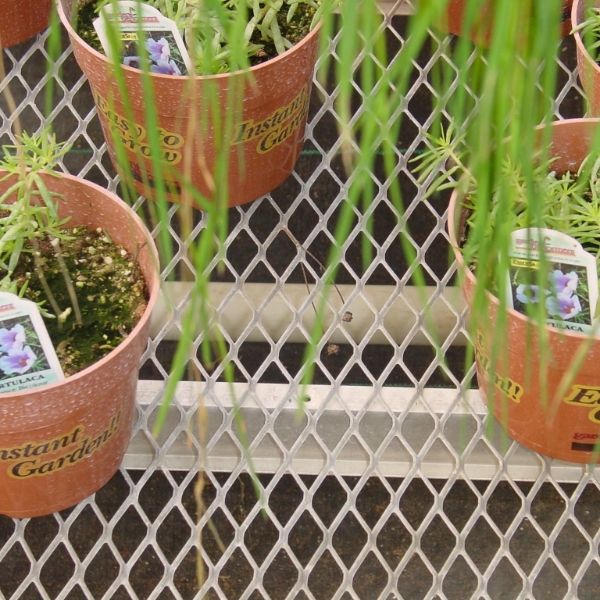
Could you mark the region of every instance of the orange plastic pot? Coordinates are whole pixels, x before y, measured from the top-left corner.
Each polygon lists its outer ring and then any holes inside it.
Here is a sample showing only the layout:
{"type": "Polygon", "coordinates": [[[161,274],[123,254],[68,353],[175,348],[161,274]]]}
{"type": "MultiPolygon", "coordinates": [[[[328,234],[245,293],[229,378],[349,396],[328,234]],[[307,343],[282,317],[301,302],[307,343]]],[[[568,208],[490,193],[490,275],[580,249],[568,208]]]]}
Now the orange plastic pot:
{"type": "MultiPolygon", "coordinates": [[[[596,116],[600,115],[600,66],[593,59],[590,55],[585,46],[580,32],[575,32],[574,36],[576,47],[578,70],[578,74],[589,103],[589,110],[591,115],[596,116]]],[[[578,27],[583,21],[586,8],[594,6],[600,8],[600,2],[593,0],[574,0],[572,8],[572,18],[573,28],[578,27]]]]}
{"type": "Polygon", "coordinates": [[[50,10],[51,10],[52,0],[0,0],[0,48],[6,48],[25,41],[44,29],[48,26],[50,10]]]}
{"type": "MultiPolygon", "coordinates": [[[[485,46],[489,45],[490,39],[492,33],[494,5],[494,0],[484,0],[480,2],[481,7],[472,29],[467,35],[473,42],[485,46]]],[[[449,0],[446,11],[446,20],[442,27],[447,31],[456,35],[464,35],[464,18],[469,0],[449,0]]],[[[569,35],[571,28],[571,22],[569,12],[573,0],[563,0],[563,13],[564,17],[561,26],[561,31],[563,36],[569,35]]]]}
{"type": "MultiPolygon", "coordinates": [[[[147,283],[149,298],[147,306],[137,325],[120,345],[95,364],[61,382],[28,391],[0,395],[0,513],[16,518],[44,515],[70,507],[95,492],[109,480],[119,467],[131,436],[140,358],[146,347],[151,312],[158,295],[157,253],[151,236],[137,215],[115,195],[96,185],[68,175],[43,176],[48,188],[62,195],[58,210],[61,217],[70,217],[69,225],[103,228],[114,241],[136,256],[147,283]]],[[[0,183],[0,192],[7,188],[9,181],[0,183]]]]}
{"type": "MultiPolygon", "coordinates": [[[[535,324],[522,314],[512,310],[507,310],[505,335],[500,335],[497,326],[500,303],[496,297],[489,295],[489,313],[475,334],[476,363],[479,388],[498,422],[512,438],[527,447],[540,453],[563,460],[582,463],[597,461],[600,446],[600,338],[593,339],[583,362],[562,397],[555,396],[565,375],[571,368],[573,359],[580,347],[591,342],[585,335],[561,331],[546,326],[547,341],[541,341],[535,324]],[[499,361],[493,370],[488,369],[494,348],[500,343],[499,361]],[[541,344],[549,351],[550,359],[546,369],[540,364],[541,344]],[[545,382],[548,390],[544,393],[541,382],[545,382]],[[493,381],[488,380],[493,371],[493,381]]],[[[553,126],[551,155],[557,158],[552,166],[559,172],[576,170],[588,153],[595,127],[600,126],[600,120],[575,119],[557,122],[553,126]]],[[[463,290],[469,304],[472,300],[476,283],[474,275],[465,265],[458,241],[465,232],[459,230],[461,226],[462,205],[456,191],[451,198],[448,215],[448,231],[457,262],[463,275],[463,290]]]]}
{"type": "MultiPolygon", "coordinates": [[[[250,69],[248,73],[239,72],[202,77],[175,76],[150,74],[158,119],[163,171],[170,187],[169,199],[177,201],[187,180],[206,197],[214,198],[214,173],[218,146],[225,144],[229,147],[228,204],[234,206],[254,200],[273,190],[289,176],[299,156],[303,142],[318,43],[318,31],[315,30],[282,55],[250,69]],[[206,100],[208,89],[217,94],[219,108],[231,106],[230,94],[244,95],[228,138],[224,140],[209,115],[212,110],[206,100]]],[[[148,135],[141,72],[133,68],[122,67],[133,114],[127,110],[114,76],[114,68],[104,55],[94,50],[81,39],[71,25],[76,3],[71,0],[59,0],[58,7],[60,17],[69,34],[76,59],[90,83],[111,157],[115,163],[119,139],[125,150],[137,192],[151,198],[155,196],[155,172],[151,160],[145,156],[149,153],[148,135]]]]}

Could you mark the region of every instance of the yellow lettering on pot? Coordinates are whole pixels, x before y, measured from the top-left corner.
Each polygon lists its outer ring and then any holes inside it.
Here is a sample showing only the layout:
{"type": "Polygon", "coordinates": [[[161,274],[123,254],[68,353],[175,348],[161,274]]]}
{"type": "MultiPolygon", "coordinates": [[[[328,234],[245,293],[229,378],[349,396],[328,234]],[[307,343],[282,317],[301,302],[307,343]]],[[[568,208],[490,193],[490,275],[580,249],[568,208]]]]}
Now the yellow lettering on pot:
{"type": "Polygon", "coordinates": [[[578,405],[596,405],[600,404],[600,387],[592,387],[577,385],[573,385],[569,393],[564,400],[566,403],[578,405]]]}
{"type": "Polygon", "coordinates": [[[76,443],[80,440],[83,430],[83,426],[77,426],[70,432],[45,441],[39,442],[32,441],[13,448],[0,448],[0,461],[15,460],[21,458],[27,458],[56,452],[63,448],[65,448],[72,444],[76,443]]]}
{"type": "MultiPolygon", "coordinates": [[[[147,131],[142,125],[134,123],[110,108],[109,103],[99,94],[95,91],[94,98],[99,111],[105,118],[109,124],[112,135],[118,135],[123,146],[132,152],[139,153],[145,158],[149,158],[152,152],[151,147],[147,142],[147,131]]],[[[184,137],[174,132],[159,128],[159,142],[163,160],[171,165],[175,165],[182,161],[182,154],[176,150],[184,146],[184,137]]]]}
{"type": "Polygon", "coordinates": [[[183,137],[177,134],[168,131],[163,129],[164,128],[159,128],[159,132],[161,139],[162,145],[170,149],[177,149],[182,147],[184,142],[183,137]]]}
{"type": "Polygon", "coordinates": [[[564,399],[565,403],[589,408],[590,407],[594,407],[593,408],[588,415],[589,420],[594,423],[600,423],[600,387],[576,385],[573,385],[568,394],[564,399]]]}
{"type": "Polygon", "coordinates": [[[308,88],[303,88],[298,95],[287,104],[277,109],[265,118],[259,121],[249,120],[243,122],[238,125],[234,137],[234,144],[246,143],[257,139],[256,151],[260,153],[267,153],[288,139],[305,121],[308,111],[309,99],[308,88]]]}
{"type": "Polygon", "coordinates": [[[10,473],[13,477],[20,478],[28,477],[35,472],[35,461],[24,461],[14,465],[10,473]]]}
{"type": "Polygon", "coordinates": [[[600,408],[596,408],[589,412],[588,418],[591,422],[600,424],[600,408]]]}
{"type": "Polygon", "coordinates": [[[489,358],[485,355],[476,346],[476,358],[479,364],[481,372],[487,375],[491,375],[494,380],[494,387],[507,396],[511,400],[516,403],[520,403],[525,389],[518,383],[509,377],[501,375],[495,372],[490,370],[490,363],[489,358]]]}
{"type": "Polygon", "coordinates": [[[12,478],[21,479],[48,475],[74,465],[89,457],[107,443],[119,429],[120,413],[116,413],[111,419],[107,426],[96,437],[82,437],[83,426],[77,426],[70,434],[56,438],[47,442],[28,444],[11,449],[0,450],[1,456],[6,456],[10,459],[28,459],[16,462],[9,466],[8,473],[12,478]],[[59,456],[48,459],[47,455],[70,445],[72,450],[59,456]]]}

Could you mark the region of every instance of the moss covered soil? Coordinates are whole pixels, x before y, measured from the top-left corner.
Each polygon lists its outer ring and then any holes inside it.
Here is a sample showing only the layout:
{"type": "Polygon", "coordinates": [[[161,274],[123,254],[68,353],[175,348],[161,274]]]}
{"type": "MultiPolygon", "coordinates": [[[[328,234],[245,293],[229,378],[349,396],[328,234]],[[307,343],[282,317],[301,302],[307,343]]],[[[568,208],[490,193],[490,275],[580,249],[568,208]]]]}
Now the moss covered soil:
{"type": "Polygon", "coordinates": [[[92,230],[80,228],[66,228],[58,250],[68,271],[71,284],[68,283],[58,257],[56,246],[46,239],[38,242],[39,253],[30,248],[23,254],[14,276],[19,285],[27,285],[25,297],[41,304],[47,329],[55,347],[65,375],[71,375],[96,362],[120,344],[136,325],[145,310],[148,297],[146,283],[134,257],[113,242],[102,229],[92,230]],[[62,319],[54,314],[43,288],[44,277],[61,311],[62,319]],[[75,292],[82,323],[77,323],[76,310],[69,296],[69,284],[75,292]]]}
{"type": "MultiPolygon", "coordinates": [[[[292,19],[288,23],[287,16],[287,6],[283,6],[277,16],[278,23],[283,36],[295,45],[309,34],[315,8],[300,3],[292,19]]],[[[99,6],[103,4],[105,0],[79,0],[79,5],[75,27],[79,35],[86,43],[99,52],[104,53],[103,49],[93,25],[93,21],[97,18],[99,6]]],[[[255,31],[250,42],[264,46],[255,56],[250,57],[250,62],[252,66],[265,62],[277,56],[277,52],[273,43],[265,43],[261,41],[259,32],[255,31]]]]}

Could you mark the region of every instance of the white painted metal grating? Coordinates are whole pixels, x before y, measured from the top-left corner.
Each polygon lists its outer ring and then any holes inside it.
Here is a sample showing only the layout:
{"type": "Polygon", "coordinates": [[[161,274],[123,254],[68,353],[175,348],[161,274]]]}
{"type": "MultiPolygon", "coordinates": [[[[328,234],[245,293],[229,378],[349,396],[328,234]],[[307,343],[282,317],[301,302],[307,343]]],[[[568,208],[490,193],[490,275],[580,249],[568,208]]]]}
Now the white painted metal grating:
{"type": "MultiPolygon", "coordinates": [[[[141,373],[139,420],[123,469],[101,492],[74,508],[46,518],[16,521],[0,516],[0,598],[239,598],[388,599],[447,598],[597,598],[599,585],[600,485],[598,470],[551,461],[521,448],[486,426],[485,409],[472,385],[473,369],[464,370],[464,309],[449,266],[445,218],[446,198],[426,200],[407,163],[423,146],[435,100],[429,81],[432,65],[444,59],[449,40],[432,35],[428,48],[418,60],[409,93],[399,109],[405,111],[396,174],[402,181],[413,245],[428,276],[428,298],[447,358],[442,365],[423,326],[423,299],[408,285],[412,266],[405,264],[398,239],[400,228],[380,173],[373,173],[377,197],[357,218],[347,241],[338,281],[341,296],[331,296],[328,331],[318,356],[316,377],[304,415],[296,414],[302,354],[313,317],[312,300],[317,297],[320,268],[332,239],[333,224],[347,190],[336,131],[335,88],[315,83],[305,149],[294,173],[282,187],[258,202],[231,210],[224,271],[213,265],[211,295],[236,373],[235,395],[246,424],[251,454],[265,492],[257,502],[234,424],[235,408],[220,365],[204,365],[194,357],[202,382],[182,382],[163,434],[156,440],[149,434],[162,394],[189,286],[170,277],[185,271],[184,243],[177,234],[177,206],[170,207],[171,232],[178,254],[164,269],[165,289],[179,302],[174,314],[158,313],[141,373]],[[367,214],[373,214],[374,261],[361,267],[359,235],[367,214]],[[199,518],[193,490],[200,470],[203,474],[199,518]],[[204,585],[196,585],[196,561],[199,555],[206,567],[204,585]],[[355,316],[350,324],[341,319],[348,309],[355,316]]],[[[115,190],[117,186],[88,88],[66,44],[59,66],[53,124],[60,138],[75,142],[63,167],[115,190]]],[[[20,117],[30,130],[41,125],[45,74],[44,36],[4,52],[8,74],[0,89],[8,85],[17,98],[20,117]]],[[[574,49],[568,40],[563,48],[556,117],[581,116],[584,107],[574,71],[574,49]]],[[[404,43],[406,19],[396,5],[382,4],[387,14],[385,32],[393,56],[404,43]]],[[[1,142],[7,143],[12,119],[2,101],[1,142]]],[[[195,234],[204,226],[198,213],[195,234]]],[[[334,61],[337,38],[330,45],[334,61]]]]}

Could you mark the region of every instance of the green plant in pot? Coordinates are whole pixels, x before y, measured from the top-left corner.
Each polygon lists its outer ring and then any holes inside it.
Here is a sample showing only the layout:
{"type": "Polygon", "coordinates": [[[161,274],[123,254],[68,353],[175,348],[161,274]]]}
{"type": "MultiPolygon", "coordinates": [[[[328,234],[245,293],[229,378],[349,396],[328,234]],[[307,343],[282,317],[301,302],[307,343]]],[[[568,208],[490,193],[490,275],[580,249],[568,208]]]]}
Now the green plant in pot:
{"type": "MultiPolygon", "coordinates": [[[[138,192],[155,199],[164,198],[197,202],[198,196],[229,206],[254,200],[278,186],[293,169],[302,146],[318,42],[318,21],[323,7],[314,1],[249,3],[217,0],[200,3],[190,0],[156,0],[147,3],[131,2],[126,10],[142,11],[151,8],[174,20],[185,42],[190,58],[186,66],[168,36],[151,40],[150,52],[139,60],[111,61],[101,52],[91,22],[99,6],[109,7],[114,15],[125,9],[113,1],[102,3],[60,0],[58,13],[70,36],[76,58],[90,83],[113,160],[138,192]]],[[[106,35],[115,43],[115,55],[119,54],[117,32],[106,35]]]]}
{"type": "Polygon", "coordinates": [[[43,515],[71,506],[99,489],[118,469],[131,435],[139,360],[146,346],[150,315],[158,293],[157,257],[151,236],[134,212],[113,194],[89,182],[52,170],[66,148],[54,142],[53,136],[31,137],[24,134],[16,147],[5,147],[0,169],[0,513],[15,517],[43,515]]]}
{"type": "MultiPolygon", "coordinates": [[[[156,8],[163,15],[173,20],[181,32],[187,48],[195,49],[194,74],[201,76],[228,72],[244,66],[261,64],[287,51],[309,34],[319,22],[323,6],[314,0],[302,0],[252,3],[245,0],[235,0],[201,3],[191,0],[148,0],[144,4],[156,8]],[[243,41],[237,49],[233,45],[230,32],[239,20],[243,21],[243,41]]],[[[77,29],[83,39],[100,52],[105,52],[92,23],[105,7],[111,5],[112,0],[81,0],[77,29]]],[[[159,65],[151,60],[151,72],[160,72],[159,65]]],[[[172,70],[164,74],[182,74],[172,70]]]]}
{"type": "Polygon", "coordinates": [[[595,460],[600,429],[600,398],[600,381],[597,366],[600,355],[600,333],[598,329],[598,279],[600,271],[600,155],[594,145],[594,135],[598,130],[598,120],[577,119],[556,122],[537,131],[540,148],[536,164],[528,180],[516,165],[505,161],[500,176],[506,183],[505,188],[490,189],[490,201],[482,216],[476,197],[477,181],[469,170],[469,153],[459,136],[442,135],[433,147],[421,157],[421,168],[426,174],[433,164],[447,164],[455,181],[447,184],[445,176],[437,179],[430,192],[443,187],[453,187],[448,216],[448,230],[452,247],[461,272],[463,289],[470,304],[476,302],[477,286],[476,273],[494,270],[492,263],[499,263],[498,277],[487,280],[485,314],[474,315],[473,331],[479,386],[495,416],[513,438],[538,452],[569,461],[590,462],[595,460]],[[504,237],[509,237],[508,253],[487,254],[488,264],[482,263],[481,239],[504,237]],[[542,200],[538,205],[532,204],[528,198],[531,191],[542,200]]]}
{"type": "Polygon", "coordinates": [[[599,52],[600,44],[600,4],[594,0],[574,0],[572,10],[573,33],[577,52],[577,61],[579,77],[588,100],[590,114],[596,116],[600,115],[600,66],[598,62],[600,56],[599,52]]]}
{"type": "MultiPolygon", "coordinates": [[[[474,347],[467,352],[467,366],[475,353],[479,388],[496,420],[512,438],[541,453],[569,461],[594,462],[599,431],[597,410],[591,410],[599,383],[596,364],[600,357],[595,316],[597,298],[589,295],[598,287],[596,230],[597,220],[595,177],[597,145],[594,141],[595,123],[579,120],[553,123],[557,82],[556,67],[559,47],[561,2],[512,2],[497,0],[488,48],[475,50],[462,38],[449,52],[456,71],[437,74],[439,140],[425,148],[422,181],[424,188],[456,187],[448,211],[449,238],[469,307],[469,330],[474,347]],[[585,247],[588,267],[555,258],[565,251],[563,234],[569,238],[574,257],[585,247]],[[584,406],[584,396],[592,406],[584,406]]],[[[469,2],[472,11],[477,3],[469,2]]]]}

